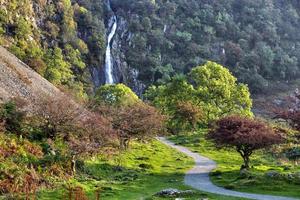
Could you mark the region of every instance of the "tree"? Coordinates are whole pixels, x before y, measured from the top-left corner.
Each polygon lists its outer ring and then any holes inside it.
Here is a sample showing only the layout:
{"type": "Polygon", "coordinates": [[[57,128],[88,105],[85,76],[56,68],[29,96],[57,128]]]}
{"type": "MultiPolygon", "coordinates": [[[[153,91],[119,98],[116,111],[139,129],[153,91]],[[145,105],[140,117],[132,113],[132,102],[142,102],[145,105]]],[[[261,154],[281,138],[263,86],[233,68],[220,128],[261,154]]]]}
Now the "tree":
{"type": "Polygon", "coordinates": [[[152,138],[158,134],[164,131],[164,116],[160,114],[160,112],[153,107],[145,103],[140,101],[130,106],[120,106],[122,107],[106,106],[98,107],[97,111],[108,118],[112,124],[112,126],[118,138],[119,142],[119,146],[121,150],[125,150],[129,147],[130,141],[135,140],[141,140],[143,141],[152,138]]]}
{"type": "Polygon", "coordinates": [[[298,164],[298,160],[300,159],[300,146],[299,148],[300,140],[300,94],[298,89],[296,89],[293,94],[288,97],[286,103],[285,101],[286,106],[284,109],[281,104],[280,107],[276,107],[272,110],[275,114],[274,119],[281,120],[285,122],[294,130],[289,139],[291,139],[292,146],[288,146],[288,147],[284,152],[287,158],[295,161],[295,164],[298,164]]]}
{"type": "Polygon", "coordinates": [[[105,118],[98,113],[92,112],[88,112],[88,116],[82,118],[74,125],[73,134],[68,136],[67,141],[71,155],[71,166],[72,174],[75,175],[76,171],[76,164],[77,160],[85,156],[95,155],[101,151],[101,149],[110,143],[115,139],[115,134],[112,128],[110,121],[105,118]]]}
{"type": "Polygon", "coordinates": [[[172,115],[174,112],[176,108],[177,103],[180,102],[185,102],[193,99],[193,86],[188,83],[185,76],[179,75],[178,75],[174,77],[167,83],[159,86],[152,86],[146,91],[145,96],[148,100],[149,100],[157,107],[161,109],[164,114],[172,115]]]}
{"type": "Polygon", "coordinates": [[[184,128],[191,129],[187,127],[182,127],[181,125],[189,123],[191,119],[185,119],[186,115],[191,115],[195,117],[194,114],[198,116],[202,111],[200,107],[194,103],[193,97],[194,91],[193,86],[189,84],[184,76],[174,76],[168,83],[158,86],[153,86],[149,88],[146,92],[145,97],[153,103],[153,105],[160,109],[163,114],[168,116],[168,120],[167,125],[170,132],[176,133],[180,130],[187,130],[184,128]],[[187,107],[183,105],[187,103],[187,107]]]}
{"type": "Polygon", "coordinates": [[[60,133],[62,137],[68,138],[71,132],[75,132],[78,127],[78,122],[82,116],[85,111],[84,108],[76,104],[76,103],[69,99],[71,97],[61,94],[54,97],[46,97],[42,99],[36,103],[36,108],[34,111],[34,116],[31,121],[37,125],[42,131],[45,135],[45,138],[55,139],[60,133]]]}
{"type": "Polygon", "coordinates": [[[203,118],[203,114],[202,109],[198,106],[194,105],[192,102],[188,101],[186,102],[178,102],[176,106],[176,110],[175,110],[173,118],[171,120],[175,123],[177,127],[177,131],[187,130],[188,131],[195,130],[197,127],[197,123],[201,122],[203,118]]]}
{"type": "Polygon", "coordinates": [[[70,63],[66,62],[64,59],[62,51],[60,48],[56,47],[56,48],[49,50],[48,51],[46,55],[46,60],[47,68],[45,73],[45,77],[51,82],[55,84],[66,84],[72,80],[73,78],[73,72],[71,71],[71,67],[70,63]]]}
{"type": "Polygon", "coordinates": [[[118,138],[119,142],[119,146],[121,150],[127,149],[131,140],[135,139],[142,140],[152,138],[162,130],[164,125],[164,117],[153,107],[141,101],[137,96],[131,89],[126,86],[122,84],[118,84],[114,85],[106,85],[102,86],[97,90],[95,98],[95,111],[99,113],[103,116],[110,120],[113,129],[118,138]]]}
{"type": "Polygon", "coordinates": [[[229,70],[222,66],[216,63],[208,61],[205,65],[193,68],[190,74],[191,79],[195,86],[195,91],[196,99],[199,103],[198,104],[204,103],[203,108],[208,122],[223,116],[231,114],[238,114],[248,116],[252,115],[251,109],[252,105],[252,101],[250,97],[250,93],[248,88],[245,84],[237,83],[237,79],[231,74],[229,70]]]}
{"type": "Polygon", "coordinates": [[[250,157],[255,150],[266,148],[279,143],[283,142],[283,137],[278,131],[273,129],[263,122],[256,119],[252,119],[244,117],[238,116],[230,116],[221,119],[217,121],[214,128],[208,133],[207,138],[215,143],[217,148],[233,148],[240,154],[243,159],[244,163],[240,169],[246,168],[247,170],[249,167],[250,157]]]}
{"type": "Polygon", "coordinates": [[[287,102],[288,108],[274,108],[274,110],[273,110],[275,114],[274,118],[277,119],[282,119],[286,121],[290,126],[298,132],[300,132],[300,93],[298,89],[295,90],[293,94],[288,97],[287,102]]]}
{"type": "Polygon", "coordinates": [[[74,102],[66,94],[60,94],[54,97],[50,97],[40,100],[40,103],[36,103],[36,108],[34,112],[34,116],[31,120],[32,124],[40,128],[44,134],[44,138],[54,140],[58,138],[62,138],[64,142],[68,145],[70,154],[71,164],[72,162],[71,171],[74,176],[76,172],[76,162],[80,155],[81,156],[90,155],[98,153],[102,147],[108,143],[113,138],[113,130],[110,121],[106,119],[98,113],[94,113],[88,110],[80,104],[74,102]]]}
{"type": "Polygon", "coordinates": [[[128,87],[123,84],[118,84],[114,85],[105,85],[100,87],[96,92],[95,99],[98,105],[99,104],[106,104],[112,106],[126,106],[131,105],[139,101],[140,101],[137,95],[128,87]]]}

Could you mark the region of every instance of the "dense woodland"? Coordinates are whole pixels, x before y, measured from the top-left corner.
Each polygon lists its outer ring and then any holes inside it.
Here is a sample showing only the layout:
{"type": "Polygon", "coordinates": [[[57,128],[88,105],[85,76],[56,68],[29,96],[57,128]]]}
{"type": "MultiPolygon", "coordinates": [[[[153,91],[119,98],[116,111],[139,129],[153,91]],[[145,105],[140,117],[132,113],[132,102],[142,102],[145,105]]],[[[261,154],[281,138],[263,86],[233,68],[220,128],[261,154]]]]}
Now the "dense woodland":
{"type": "MultiPolygon", "coordinates": [[[[209,60],[215,61],[229,68],[232,73],[237,76],[239,81],[248,84],[252,92],[260,92],[274,81],[289,81],[298,77],[299,61],[299,16],[299,2],[295,0],[258,0],[250,1],[230,0],[222,1],[148,0],[133,1],[129,0],[112,0],[112,8],[118,19],[118,23],[125,19],[130,38],[121,38],[121,50],[125,55],[125,60],[131,68],[139,70],[139,78],[146,86],[168,80],[177,73],[188,73],[191,68],[202,64],[209,60]]],[[[65,0],[51,1],[33,0],[19,1],[15,0],[9,1],[0,0],[1,10],[0,18],[1,30],[1,44],[7,46],[20,58],[53,83],[66,86],[74,90],[81,96],[91,92],[91,86],[90,70],[95,67],[102,68],[104,64],[104,59],[108,21],[111,14],[106,5],[106,1],[65,0]]],[[[117,34],[122,35],[124,30],[119,29],[117,34]]]]}

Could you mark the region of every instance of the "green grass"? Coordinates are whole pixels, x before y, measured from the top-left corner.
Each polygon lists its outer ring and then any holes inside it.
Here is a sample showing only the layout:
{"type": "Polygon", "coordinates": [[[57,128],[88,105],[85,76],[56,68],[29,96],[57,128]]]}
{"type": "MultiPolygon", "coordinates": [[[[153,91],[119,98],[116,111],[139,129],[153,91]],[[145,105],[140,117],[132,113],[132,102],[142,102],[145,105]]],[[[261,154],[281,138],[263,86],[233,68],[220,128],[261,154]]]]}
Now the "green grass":
{"type": "Polygon", "coordinates": [[[206,133],[205,129],[204,131],[195,134],[184,136],[173,136],[169,138],[176,143],[190,148],[192,151],[197,152],[212,159],[217,162],[218,166],[216,170],[211,175],[211,179],[216,185],[235,190],[240,191],[254,193],[288,196],[296,197],[300,197],[300,177],[296,180],[290,180],[286,177],[288,173],[300,172],[300,167],[295,167],[289,163],[283,164],[274,158],[268,153],[261,151],[256,152],[251,158],[251,163],[252,167],[248,175],[241,175],[239,170],[242,163],[242,160],[239,154],[234,151],[216,149],[211,142],[205,140],[204,136],[206,133]],[[272,179],[265,174],[270,171],[274,171],[279,172],[280,176],[272,179]]]}
{"type": "MultiPolygon", "coordinates": [[[[147,144],[133,143],[132,148],[119,157],[112,158],[108,159],[98,158],[87,162],[83,172],[76,179],[71,181],[73,184],[82,186],[90,199],[95,199],[94,192],[97,187],[103,188],[103,193],[102,191],[100,200],[135,200],[146,199],[150,200],[169,199],[155,197],[152,195],[163,189],[172,188],[183,190],[190,190],[191,188],[183,184],[184,173],[194,165],[194,163],[192,159],[164,145],[157,141],[152,142],[147,144]],[[116,167],[119,162],[122,167],[116,167]]],[[[37,199],[46,200],[60,199],[65,191],[62,186],[58,186],[59,189],[49,190],[40,192],[37,199]]],[[[228,197],[204,193],[199,191],[195,191],[195,194],[183,198],[194,200],[204,198],[219,200],[237,200],[242,198],[228,197]]],[[[172,199],[176,198],[168,198],[172,199]]]]}

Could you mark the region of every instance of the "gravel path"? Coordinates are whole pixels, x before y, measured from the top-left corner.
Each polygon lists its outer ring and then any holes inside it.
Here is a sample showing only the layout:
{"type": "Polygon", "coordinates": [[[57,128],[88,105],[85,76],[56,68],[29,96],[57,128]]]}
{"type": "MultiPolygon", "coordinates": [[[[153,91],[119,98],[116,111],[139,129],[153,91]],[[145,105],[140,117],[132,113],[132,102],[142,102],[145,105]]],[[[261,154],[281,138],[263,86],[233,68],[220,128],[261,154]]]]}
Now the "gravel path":
{"type": "Polygon", "coordinates": [[[176,145],[172,142],[166,139],[167,138],[160,137],[159,140],[163,143],[191,157],[195,160],[195,164],[194,168],[187,172],[184,180],[185,184],[190,186],[196,189],[207,192],[217,194],[228,196],[242,197],[245,198],[261,200],[297,200],[294,198],[282,197],[278,196],[264,195],[239,192],[234,191],[225,189],[217,186],[213,184],[210,180],[209,176],[209,172],[218,167],[214,161],[200,155],[191,151],[184,147],[176,145]]]}

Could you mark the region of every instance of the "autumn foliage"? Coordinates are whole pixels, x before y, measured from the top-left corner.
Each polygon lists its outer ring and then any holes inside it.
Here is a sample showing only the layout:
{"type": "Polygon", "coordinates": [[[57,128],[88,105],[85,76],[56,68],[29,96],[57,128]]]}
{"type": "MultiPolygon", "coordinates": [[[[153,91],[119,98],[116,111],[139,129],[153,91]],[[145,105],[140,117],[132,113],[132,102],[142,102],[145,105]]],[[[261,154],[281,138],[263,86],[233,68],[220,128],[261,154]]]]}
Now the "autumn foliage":
{"type": "Polygon", "coordinates": [[[208,133],[207,138],[213,141],[217,148],[234,148],[242,157],[244,161],[242,168],[249,168],[250,157],[255,150],[266,148],[279,143],[283,142],[283,136],[271,127],[265,123],[259,120],[238,116],[230,116],[221,119],[217,121],[214,128],[208,133]]]}
{"type": "Polygon", "coordinates": [[[159,111],[153,107],[141,101],[129,106],[117,107],[108,106],[108,105],[98,108],[98,112],[99,111],[110,120],[114,131],[117,136],[119,141],[119,145],[120,149],[127,149],[131,140],[135,139],[140,140],[146,140],[154,137],[164,131],[164,124],[165,116],[161,115],[159,111]]]}
{"type": "Polygon", "coordinates": [[[200,107],[193,104],[193,103],[189,101],[185,102],[181,101],[176,104],[176,109],[174,113],[173,121],[176,122],[178,127],[176,128],[179,130],[192,130],[196,129],[197,123],[202,122],[200,121],[204,118],[204,114],[201,108],[198,108],[200,107]]]}

